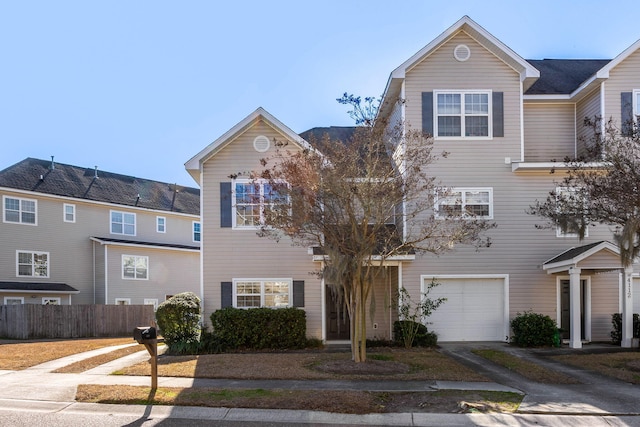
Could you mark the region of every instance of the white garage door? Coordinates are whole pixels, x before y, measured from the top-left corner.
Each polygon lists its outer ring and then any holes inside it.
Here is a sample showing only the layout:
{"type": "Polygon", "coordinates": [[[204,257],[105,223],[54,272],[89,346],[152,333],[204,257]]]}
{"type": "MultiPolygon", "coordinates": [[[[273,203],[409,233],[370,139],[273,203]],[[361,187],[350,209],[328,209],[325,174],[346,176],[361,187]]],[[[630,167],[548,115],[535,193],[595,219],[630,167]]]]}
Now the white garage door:
{"type": "MultiPolygon", "coordinates": [[[[506,278],[435,278],[440,285],[431,289],[429,295],[432,299],[443,297],[448,299],[431,316],[427,321],[433,323],[427,327],[437,333],[439,341],[503,341],[507,339],[508,328],[507,305],[505,301],[506,278]]],[[[431,278],[425,280],[424,286],[431,282],[431,278]]]]}

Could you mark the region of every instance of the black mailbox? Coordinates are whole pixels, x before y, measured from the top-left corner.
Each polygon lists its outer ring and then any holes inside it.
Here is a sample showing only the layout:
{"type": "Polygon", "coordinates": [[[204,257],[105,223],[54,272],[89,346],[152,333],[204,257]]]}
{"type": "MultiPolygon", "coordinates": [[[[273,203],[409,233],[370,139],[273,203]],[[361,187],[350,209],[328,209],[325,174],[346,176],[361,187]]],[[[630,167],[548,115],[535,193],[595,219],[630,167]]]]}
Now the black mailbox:
{"type": "Polygon", "coordinates": [[[156,339],[157,337],[156,328],[149,326],[144,327],[136,327],[133,332],[133,337],[138,343],[142,343],[148,340],[156,339]]]}

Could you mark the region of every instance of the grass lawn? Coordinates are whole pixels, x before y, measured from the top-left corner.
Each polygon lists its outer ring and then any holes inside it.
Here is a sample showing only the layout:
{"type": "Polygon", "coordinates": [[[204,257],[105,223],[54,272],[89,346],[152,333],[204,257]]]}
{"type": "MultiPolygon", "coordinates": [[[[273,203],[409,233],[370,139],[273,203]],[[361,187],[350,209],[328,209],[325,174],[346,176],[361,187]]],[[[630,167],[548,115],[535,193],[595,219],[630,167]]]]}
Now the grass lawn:
{"type": "Polygon", "coordinates": [[[590,370],[634,384],[640,384],[640,352],[625,352],[596,354],[566,355],[554,356],[553,359],[576,367],[590,370]]]}

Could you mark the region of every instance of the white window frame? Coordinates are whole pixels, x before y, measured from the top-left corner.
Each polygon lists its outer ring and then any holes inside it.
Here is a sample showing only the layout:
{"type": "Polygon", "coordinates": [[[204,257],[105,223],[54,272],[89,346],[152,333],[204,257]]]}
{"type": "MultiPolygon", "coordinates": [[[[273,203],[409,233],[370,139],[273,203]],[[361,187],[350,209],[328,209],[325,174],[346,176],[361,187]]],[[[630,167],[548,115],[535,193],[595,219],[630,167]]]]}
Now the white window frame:
{"type": "MultiPolygon", "coordinates": [[[[37,216],[38,207],[36,199],[30,199],[5,195],[2,196],[2,202],[3,222],[7,223],[24,225],[37,226],[37,216]],[[7,199],[12,199],[18,201],[19,207],[17,211],[19,219],[17,221],[7,220],[7,199]],[[34,216],[34,223],[23,221],[23,214],[32,212],[24,210],[23,202],[32,202],[34,206],[33,214],[34,216]]],[[[11,211],[15,211],[13,208],[11,211]]]]}
{"type": "Polygon", "coordinates": [[[493,139],[492,116],[492,90],[440,90],[434,91],[433,102],[433,126],[435,139],[452,140],[466,140],[470,139],[479,140],[489,140],[493,139]],[[441,116],[453,116],[460,117],[460,135],[454,136],[439,136],[438,118],[441,116]],[[465,96],[474,94],[487,95],[487,106],[488,110],[486,114],[465,113],[465,96]],[[438,95],[460,95],[460,114],[450,113],[446,114],[444,113],[440,114],[438,110],[438,95]],[[487,135],[479,136],[465,136],[466,122],[466,117],[484,117],[487,116],[487,135]]]}
{"type": "Polygon", "coordinates": [[[149,262],[149,256],[132,255],[126,254],[122,254],[121,258],[122,262],[121,264],[122,266],[122,280],[149,280],[150,273],[149,262]],[[137,261],[140,259],[144,260],[146,265],[146,277],[137,277],[137,269],[134,267],[134,277],[125,276],[125,258],[134,258],[134,262],[133,266],[137,265],[137,261]]]}
{"type": "Polygon", "coordinates": [[[154,311],[157,310],[158,304],[158,299],[146,298],[145,297],[143,304],[146,305],[153,305],[154,309],[154,311]]]}
{"type": "MultiPolygon", "coordinates": [[[[556,228],[556,237],[561,238],[576,238],[580,235],[576,232],[567,232],[563,231],[561,226],[557,225],[556,228]]],[[[557,195],[563,192],[570,192],[576,189],[565,187],[556,187],[555,191],[557,195]]],[[[587,227],[585,231],[585,237],[589,237],[589,228],[587,227]]]]}
{"type": "Polygon", "coordinates": [[[156,216],[156,232],[159,233],[166,233],[166,217],[162,216],[156,216]]]}
{"type": "Polygon", "coordinates": [[[640,89],[636,89],[634,90],[633,91],[633,97],[632,101],[633,107],[633,114],[634,120],[637,120],[637,117],[640,116],[640,89]]]}
{"type": "Polygon", "coordinates": [[[20,303],[18,304],[24,304],[24,297],[12,296],[5,296],[4,299],[4,305],[19,305],[15,303],[16,302],[10,303],[9,301],[13,300],[14,301],[20,301],[20,303]]]}
{"type": "Polygon", "coordinates": [[[493,189],[492,187],[453,187],[447,191],[446,196],[439,196],[436,192],[436,207],[435,216],[440,219],[451,218],[448,215],[440,213],[440,206],[447,204],[446,201],[452,197],[454,193],[460,193],[461,197],[461,214],[458,218],[465,219],[493,219],[494,214],[493,189]],[[468,194],[466,193],[478,193],[481,192],[487,192],[489,199],[488,203],[489,213],[488,215],[480,215],[476,216],[465,214],[465,206],[467,205],[466,201],[468,194]]]}
{"type": "Polygon", "coordinates": [[[16,250],[16,277],[45,278],[49,278],[50,276],[51,261],[49,252],[26,250],[16,250]],[[29,254],[32,256],[31,269],[31,274],[29,275],[20,274],[20,265],[28,265],[24,263],[22,264],[19,263],[20,254],[29,254]],[[33,258],[37,255],[46,255],[46,275],[35,275],[36,265],[33,258]]]}
{"type": "Polygon", "coordinates": [[[202,239],[202,226],[201,222],[197,221],[192,221],[192,241],[198,243],[200,243],[202,239]],[[196,231],[196,226],[198,226],[198,231],[196,231]],[[196,238],[197,235],[197,240],[196,238]]]}
{"type": "Polygon", "coordinates": [[[75,223],[76,221],[76,206],[77,205],[73,204],[64,203],[63,206],[63,221],[69,223],[75,223]],[[67,215],[69,213],[71,216],[70,220],[67,215]],[[67,212],[67,209],[70,209],[70,212],[67,212]]]}
{"type": "Polygon", "coordinates": [[[42,297],[42,305],[61,305],[61,298],[59,297],[42,297]],[[53,304],[49,303],[52,301],[56,302],[53,304]]]}
{"type": "Polygon", "coordinates": [[[129,298],[115,298],[114,303],[116,305],[131,305],[131,299],[129,298]]]}
{"type": "MultiPolygon", "coordinates": [[[[259,229],[264,222],[265,208],[265,186],[269,182],[266,180],[254,180],[242,178],[239,178],[232,181],[232,227],[235,229],[254,230],[259,229]],[[250,184],[259,186],[258,202],[254,203],[247,203],[247,205],[253,205],[258,207],[259,211],[259,219],[257,224],[243,225],[245,224],[238,224],[237,195],[236,188],[237,184],[250,184]]],[[[289,203],[288,201],[284,203],[289,203]]]]}
{"type": "MultiPolygon", "coordinates": [[[[254,293],[255,294],[238,293],[238,284],[251,283],[259,284],[260,288],[260,303],[259,307],[276,308],[293,307],[293,279],[289,278],[239,278],[237,279],[233,279],[233,307],[246,309],[253,308],[258,308],[254,306],[238,305],[238,297],[256,295],[258,295],[254,293]],[[280,282],[288,284],[287,304],[266,305],[267,294],[265,292],[265,284],[271,282],[280,282]]],[[[272,296],[276,294],[268,294],[272,296]]]]}
{"type": "Polygon", "coordinates": [[[110,229],[110,233],[113,234],[131,236],[136,236],[137,222],[136,213],[128,212],[124,211],[110,210],[109,219],[110,229]],[[125,232],[125,226],[131,226],[131,224],[125,221],[126,216],[133,216],[133,233],[129,233],[125,232]],[[114,222],[113,217],[114,214],[122,214],[122,222],[114,222]],[[118,232],[114,231],[114,224],[120,224],[122,228],[122,232],[118,232]]]}

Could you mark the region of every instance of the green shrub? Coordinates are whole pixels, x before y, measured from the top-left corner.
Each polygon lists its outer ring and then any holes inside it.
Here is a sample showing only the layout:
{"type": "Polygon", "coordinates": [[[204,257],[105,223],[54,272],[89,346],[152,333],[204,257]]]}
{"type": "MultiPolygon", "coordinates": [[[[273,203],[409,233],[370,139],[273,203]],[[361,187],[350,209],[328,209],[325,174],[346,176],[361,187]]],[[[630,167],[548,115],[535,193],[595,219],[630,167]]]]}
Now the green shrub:
{"type": "Polygon", "coordinates": [[[214,312],[210,317],[213,331],[212,333],[220,347],[226,349],[296,349],[305,348],[307,344],[306,333],[306,311],[296,308],[289,308],[275,309],[267,308],[239,309],[229,307],[214,312]]]}
{"type": "Polygon", "coordinates": [[[394,334],[395,342],[399,345],[406,346],[407,340],[404,335],[408,331],[413,334],[413,339],[411,340],[412,346],[425,347],[435,347],[437,344],[437,334],[433,332],[428,331],[428,328],[423,324],[406,320],[394,322],[394,334]]]}
{"type": "Polygon", "coordinates": [[[554,346],[554,336],[557,335],[558,329],[555,321],[546,315],[530,312],[517,313],[516,317],[511,321],[511,327],[514,334],[511,338],[512,342],[521,347],[529,347],[550,346],[554,346]]]}
{"type": "Polygon", "coordinates": [[[160,304],[156,312],[156,318],[158,326],[170,353],[191,353],[197,350],[201,332],[200,321],[200,299],[194,293],[188,292],[175,295],[169,299],[160,304]]]}
{"type": "MultiPolygon", "coordinates": [[[[612,321],[613,329],[610,334],[612,342],[617,345],[620,345],[622,340],[622,317],[621,313],[614,313],[612,316],[612,321]]],[[[633,337],[636,338],[640,337],[640,317],[638,313],[633,313],[633,337]]]]}

